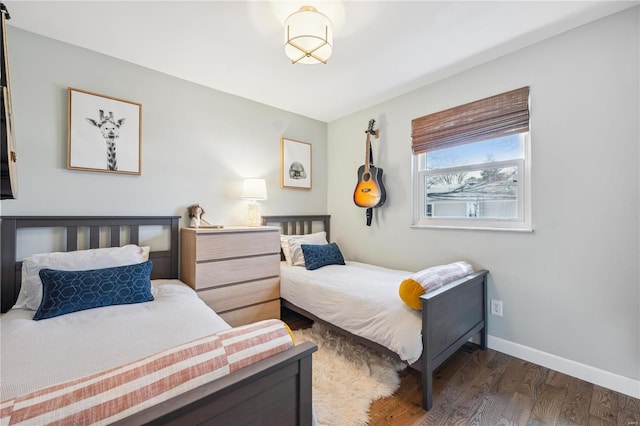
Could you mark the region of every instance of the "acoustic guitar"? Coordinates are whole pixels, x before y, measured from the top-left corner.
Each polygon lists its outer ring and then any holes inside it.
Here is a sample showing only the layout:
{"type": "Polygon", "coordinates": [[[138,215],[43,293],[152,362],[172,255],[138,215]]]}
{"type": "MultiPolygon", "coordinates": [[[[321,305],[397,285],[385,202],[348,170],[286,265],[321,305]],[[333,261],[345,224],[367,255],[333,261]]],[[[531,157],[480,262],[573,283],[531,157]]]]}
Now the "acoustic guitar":
{"type": "Polygon", "coordinates": [[[0,30],[1,42],[1,47],[0,58],[1,62],[0,85],[2,92],[0,96],[0,199],[14,199],[17,195],[17,185],[16,156],[13,137],[11,95],[9,85],[9,71],[8,56],[6,34],[6,19],[10,18],[7,10],[4,4],[0,3],[1,26],[0,30]]]}
{"type": "Polygon", "coordinates": [[[355,204],[360,207],[367,208],[379,207],[386,201],[386,195],[382,180],[382,176],[383,170],[374,166],[372,163],[372,154],[370,136],[373,135],[377,138],[379,137],[379,130],[373,130],[375,120],[370,120],[366,135],[365,164],[359,167],[358,172],[358,182],[355,189],[353,197],[355,204]]]}

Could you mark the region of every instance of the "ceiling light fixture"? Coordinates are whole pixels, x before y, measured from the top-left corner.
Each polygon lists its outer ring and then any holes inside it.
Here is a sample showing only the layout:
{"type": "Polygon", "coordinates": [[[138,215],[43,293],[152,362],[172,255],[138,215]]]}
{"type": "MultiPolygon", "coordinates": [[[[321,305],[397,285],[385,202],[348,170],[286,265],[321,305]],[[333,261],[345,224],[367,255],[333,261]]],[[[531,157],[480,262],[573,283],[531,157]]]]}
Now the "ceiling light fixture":
{"type": "Polygon", "coordinates": [[[331,22],[328,17],[321,13],[311,6],[302,6],[300,10],[290,15],[285,22],[285,54],[291,59],[292,63],[310,64],[325,63],[332,53],[333,35],[333,31],[331,22]]]}

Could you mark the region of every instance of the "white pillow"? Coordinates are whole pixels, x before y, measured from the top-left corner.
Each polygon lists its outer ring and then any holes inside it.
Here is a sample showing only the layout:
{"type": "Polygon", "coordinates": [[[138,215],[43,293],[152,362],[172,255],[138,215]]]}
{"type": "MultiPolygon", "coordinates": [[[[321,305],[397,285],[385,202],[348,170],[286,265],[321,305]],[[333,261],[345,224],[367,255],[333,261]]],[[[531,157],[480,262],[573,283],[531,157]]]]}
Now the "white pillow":
{"type": "Polygon", "coordinates": [[[64,252],[58,252],[35,254],[24,259],[22,266],[21,289],[14,308],[37,310],[41,304],[43,291],[39,271],[46,268],[70,271],[98,269],[135,264],[147,261],[149,257],[150,246],[141,247],[131,244],[121,247],[106,248],[64,252]]]}
{"type": "Polygon", "coordinates": [[[301,244],[328,244],[325,230],[317,233],[302,235],[281,235],[281,244],[286,261],[289,266],[305,266],[303,253],[301,248],[301,244]]]}

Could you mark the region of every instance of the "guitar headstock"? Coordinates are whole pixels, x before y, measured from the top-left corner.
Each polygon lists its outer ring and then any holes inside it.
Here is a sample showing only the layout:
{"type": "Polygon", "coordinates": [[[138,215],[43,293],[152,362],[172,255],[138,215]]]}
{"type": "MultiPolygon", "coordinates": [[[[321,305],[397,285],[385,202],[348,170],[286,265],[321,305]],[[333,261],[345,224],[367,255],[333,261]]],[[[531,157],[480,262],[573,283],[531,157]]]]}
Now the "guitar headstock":
{"type": "Polygon", "coordinates": [[[4,16],[6,20],[12,19],[11,18],[7,8],[6,7],[3,3],[0,3],[0,11],[4,16]]]}
{"type": "Polygon", "coordinates": [[[364,132],[371,135],[374,135],[377,139],[379,136],[379,129],[374,130],[373,127],[375,123],[375,120],[373,119],[372,118],[369,122],[368,129],[364,132]]]}

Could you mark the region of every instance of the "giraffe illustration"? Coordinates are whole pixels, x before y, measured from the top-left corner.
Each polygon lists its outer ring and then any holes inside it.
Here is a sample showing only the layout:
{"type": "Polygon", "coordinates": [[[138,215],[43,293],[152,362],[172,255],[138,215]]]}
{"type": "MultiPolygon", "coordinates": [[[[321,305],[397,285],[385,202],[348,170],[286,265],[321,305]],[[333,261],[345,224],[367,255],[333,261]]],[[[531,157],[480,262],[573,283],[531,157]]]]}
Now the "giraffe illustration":
{"type": "Polygon", "coordinates": [[[89,118],[85,118],[89,123],[99,128],[107,145],[107,170],[111,170],[115,171],[118,170],[116,154],[116,142],[119,137],[119,130],[126,120],[123,118],[116,121],[114,118],[114,113],[110,111],[106,116],[103,110],[99,110],[100,116],[99,121],[89,118]]]}

